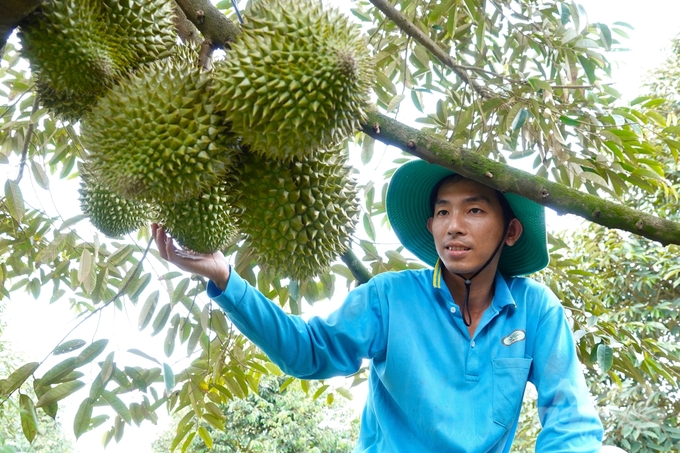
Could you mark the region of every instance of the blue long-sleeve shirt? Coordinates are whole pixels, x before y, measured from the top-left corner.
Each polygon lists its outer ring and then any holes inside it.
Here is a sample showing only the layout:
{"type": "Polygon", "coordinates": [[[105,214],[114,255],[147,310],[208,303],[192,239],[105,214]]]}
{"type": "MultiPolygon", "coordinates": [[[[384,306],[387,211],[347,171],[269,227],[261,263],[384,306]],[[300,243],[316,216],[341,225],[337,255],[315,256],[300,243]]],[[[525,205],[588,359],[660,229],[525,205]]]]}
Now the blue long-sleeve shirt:
{"type": "Polygon", "coordinates": [[[211,281],[207,293],[226,313],[239,330],[258,346],[287,374],[306,379],[319,379],[358,372],[364,358],[370,359],[369,391],[362,417],[357,452],[506,453],[510,451],[527,380],[537,387],[539,415],[543,428],[537,440],[536,451],[542,453],[597,453],[600,448],[603,431],[580,369],[573,338],[560,303],[548,288],[528,278],[506,278],[497,272],[494,297],[471,339],[456,304],[436,269],[378,274],[367,283],[350,292],[342,306],[325,319],[315,317],[306,322],[299,317],[288,315],[232,271],[226,290],[222,292],[211,281]]]}

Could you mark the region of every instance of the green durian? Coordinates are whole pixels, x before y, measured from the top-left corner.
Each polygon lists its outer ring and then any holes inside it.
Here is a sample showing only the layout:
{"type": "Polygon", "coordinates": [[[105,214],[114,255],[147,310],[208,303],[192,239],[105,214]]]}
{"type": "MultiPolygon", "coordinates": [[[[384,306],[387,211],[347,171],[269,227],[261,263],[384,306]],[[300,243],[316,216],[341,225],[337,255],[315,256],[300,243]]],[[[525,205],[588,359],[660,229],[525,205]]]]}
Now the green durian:
{"type": "Polygon", "coordinates": [[[237,236],[237,232],[227,199],[228,186],[223,183],[219,183],[197,197],[182,202],[161,204],[158,208],[159,219],[169,233],[177,242],[181,246],[194,252],[203,253],[212,253],[222,249],[237,236]]]}
{"type": "Polygon", "coordinates": [[[238,39],[227,52],[227,59],[215,65],[215,77],[219,83],[219,108],[227,113],[233,123],[232,128],[254,152],[278,160],[301,158],[346,139],[359,125],[360,120],[364,118],[373,79],[370,54],[357,26],[350,23],[348,18],[335,9],[323,9],[316,0],[268,0],[255,3],[238,39]]]}
{"type": "Polygon", "coordinates": [[[312,157],[280,163],[254,154],[247,155],[230,177],[234,178],[233,189],[229,194],[238,229],[246,236],[246,245],[251,248],[258,265],[264,269],[297,280],[306,280],[325,271],[333,260],[347,249],[359,213],[356,184],[351,175],[351,167],[346,165],[346,157],[338,148],[327,151],[318,151],[312,157]]]}
{"type": "Polygon", "coordinates": [[[100,182],[125,198],[163,202],[176,202],[196,197],[208,188],[220,181],[240,153],[238,138],[230,132],[226,119],[214,112],[214,93],[211,76],[196,66],[196,53],[185,51],[174,57],[151,63],[109,90],[98,102],[91,112],[83,118],[81,138],[89,153],[86,159],[100,175],[100,182]]]}
{"type": "Polygon", "coordinates": [[[79,190],[81,209],[95,227],[106,236],[116,238],[134,232],[149,222],[152,210],[148,204],[125,199],[112,192],[92,178],[82,177],[81,185],[79,190]]]}
{"type": "Polygon", "coordinates": [[[168,55],[175,42],[172,5],[168,0],[127,0],[123,1],[103,0],[46,0],[21,26],[19,34],[24,55],[28,58],[40,88],[38,92],[45,106],[51,108],[60,116],[73,120],[77,119],[85,113],[100,94],[130,71],[142,64],[168,55]]]}

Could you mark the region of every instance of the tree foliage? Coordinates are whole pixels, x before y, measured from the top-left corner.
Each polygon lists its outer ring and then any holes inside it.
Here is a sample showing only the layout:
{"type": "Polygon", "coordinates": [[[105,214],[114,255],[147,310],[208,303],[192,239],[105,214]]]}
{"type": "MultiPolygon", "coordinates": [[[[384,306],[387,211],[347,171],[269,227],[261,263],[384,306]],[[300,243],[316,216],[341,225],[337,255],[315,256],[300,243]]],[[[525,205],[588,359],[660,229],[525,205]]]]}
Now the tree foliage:
{"type": "MultiPolygon", "coordinates": [[[[22,392],[40,412],[54,417],[64,399],[83,387],[87,395],[81,402],[72,427],[77,436],[103,425],[106,443],[123,438],[125,426],[157,421],[157,410],[193,413],[176,433],[175,446],[189,445],[188,437],[205,439],[206,425],[221,427],[225,418],[213,408],[258,393],[261,377],[280,372],[202,296],[206,282],[168,269],[150,245],[147,227],[136,236],[112,241],[93,232],[83,215],[61,216],[65,206],[78,203],[75,196],[61,195],[63,185],[79,177],[77,164],[86,152],[80,142],[78,125],[57,118],[39,104],[34,94],[35,81],[15,39],[8,41],[0,70],[0,162],[5,170],[4,195],[0,200],[0,279],[3,298],[34,297],[71,309],[85,323],[99,313],[127,310],[136,314],[137,328],[163,339],[163,353],[147,350],[115,351],[105,340],[79,341],[78,331],[68,332],[52,353],[62,360],[48,369],[44,361],[15,367],[0,375],[0,397],[4,406],[22,392]],[[85,366],[96,371],[86,377],[85,366]]],[[[416,112],[413,123],[427,133],[496,163],[507,164],[526,160],[535,175],[549,179],[565,189],[576,190],[676,221],[678,155],[680,148],[677,114],[655,93],[626,104],[612,87],[607,52],[622,49],[628,25],[589,23],[581,7],[564,0],[444,0],[429,2],[397,1],[395,16],[383,2],[359,0],[353,3],[352,13],[362,26],[376,66],[375,105],[384,114],[404,118],[411,109],[416,112]]],[[[595,384],[614,393],[600,392],[602,404],[635,409],[642,415],[648,406],[634,406],[636,397],[671,405],[673,398],[658,398],[658,392],[677,387],[680,374],[674,342],[677,331],[678,246],[661,246],[632,235],[594,227],[577,237],[564,236],[551,239],[552,263],[544,277],[572,314],[581,359],[595,384]],[[629,391],[633,382],[649,386],[645,394],[629,391]]],[[[383,177],[370,174],[380,162],[402,163],[406,157],[392,148],[378,157],[374,138],[358,132],[348,149],[365,177],[362,219],[350,253],[313,280],[298,283],[259,270],[249,250],[238,240],[225,249],[237,272],[283,308],[298,315],[305,305],[333,297],[338,283],[354,286],[364,264],[372,274],[423,266],[397,246],[383,243],[378,229],[386,225],[384,195],[391,169],[383,177]]],[[[193,10],[186,15],[208,40],[224,22],[236,18],[229,3],[177,2],[200,4],[206,14],[200,21],[193,10]]],[[[610,425],[609,432],[622,442],[639,432],[610,425]]],[[[343,395],[347,388],[321,387],[321,394],[343,395]]],[[[465,169],[460,170],[486,179],[483,168],[465,169]]],[[[381,140],[379,124],[365,124],[381,140]]],[[[666,418],[657,426],[672,426],[674,419],[666,418]]],[[[653,438],[642,425],[638,435],[653,438]]],[[[348,385],[364,380],[361,371],[348,385]]],[[[400,148],[413,150],[407,140],[400,148]]]]}
{"type": "MultiPolygon", "coordinates": [[[[333,403],[332,398],[318,398],[325,384],[317,384],[300,381],[300,385],[291,384],[292,380],[283,376],[275,377],[265,377],[260,383],[257,395],[252,393],[243,399],[234,399],[223,405],[211,407],[214,414],[224,414],[225,423],[218,428],[207,423],[203,425],[204,431],[190,441],[186,452],[199,453],[208,451],[201,437],[209,438],[212,442],[212,451],[237,452],[292,453],[298,452],[337,453],[352,451],[358,435],[358,421],[347,404],[333,403]]],[[[173,440],[176,436],[176,429],[163,434],[154,444],[154,452],[163,453],[171,450],[173,440]]],[[[190,411],[176,416],[175,428],[181,429],[183,420],[190,416],[190,411]]]]}

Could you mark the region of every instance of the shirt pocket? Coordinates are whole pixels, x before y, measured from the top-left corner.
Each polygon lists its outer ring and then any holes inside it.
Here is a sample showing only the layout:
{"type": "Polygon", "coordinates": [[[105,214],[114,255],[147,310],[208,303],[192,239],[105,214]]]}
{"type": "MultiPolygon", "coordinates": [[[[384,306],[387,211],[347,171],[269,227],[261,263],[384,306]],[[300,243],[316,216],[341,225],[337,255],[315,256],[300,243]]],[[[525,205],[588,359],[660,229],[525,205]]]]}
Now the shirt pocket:
{"type": "Polygon", "coordinates": [[[511,425],[519,412],[527,381],[528,375],[532,362],[532,358],[499,358],[493,360],[493,394],[492,398],[493,412],[493,421],[498,424],[507,428],[511,425]]]}

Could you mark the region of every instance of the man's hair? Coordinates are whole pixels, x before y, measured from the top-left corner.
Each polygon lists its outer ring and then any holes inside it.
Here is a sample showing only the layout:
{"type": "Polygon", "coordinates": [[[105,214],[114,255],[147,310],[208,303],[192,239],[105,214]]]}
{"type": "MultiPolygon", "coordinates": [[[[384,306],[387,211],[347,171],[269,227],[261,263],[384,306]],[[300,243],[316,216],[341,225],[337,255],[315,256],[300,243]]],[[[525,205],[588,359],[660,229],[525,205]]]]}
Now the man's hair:
{"type": "MultiPolygon", "coordinates": [[[[430,195],[430,210],[433,214],[439,191],[442,186],[455,183],[466,178],[458,174],[452,174],[441,179],[434,187],[430,195]]],[[[504,227],[507,227],[512,219],[516,217],[509,203],[501,191],[493,189],[502,209],[504,223],[504,227]]]]}

